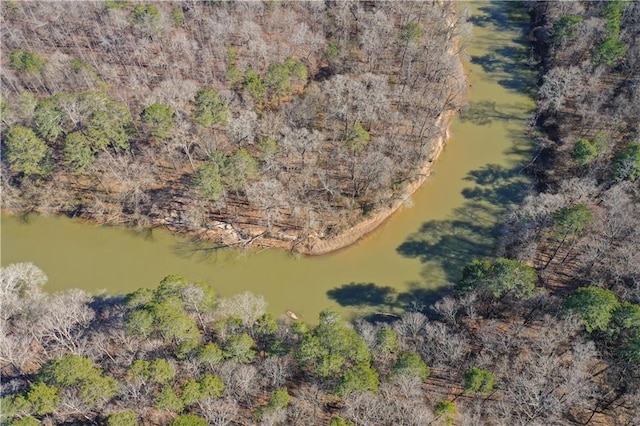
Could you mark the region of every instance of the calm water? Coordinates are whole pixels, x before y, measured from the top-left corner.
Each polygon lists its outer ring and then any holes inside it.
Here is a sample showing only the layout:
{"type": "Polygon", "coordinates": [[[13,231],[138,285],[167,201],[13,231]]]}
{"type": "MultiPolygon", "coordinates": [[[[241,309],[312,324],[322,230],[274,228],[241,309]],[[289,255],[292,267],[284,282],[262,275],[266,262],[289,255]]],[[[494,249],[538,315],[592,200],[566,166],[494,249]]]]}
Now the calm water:
{"type": "Polygon", "coordinates": [[[323,257],[300,257],[274,250],[245,254],[227,250],[214,253],[191,246],[185,240],[156,229],[149,235],[141,235],[125,229],[101,227],[64,218],[30,216],[27,222],[3,216],[1,231],[1,265],[26,261],[33,262],[49,275],[49,291],[78,287],[95,292],[103,289],[110,293],[128,292],[140,287],[153,287],[167,274],[176,274],[210,283],[223,297],[247,290],[266,297],[271,312],[279,316],[289,309],[309,321],[314,321],[319,311],[327,307],[334,307],[346,313],[398,310],[413,300],[426,300],[459,276],[461,267],[475,256],[491,254],[495,239],[495,221],[505,206],[523,196],[528,182],[519,173],[531,156],[522,129],[535,104],[526,92],[534,76],[525,68],[526,48],[522,39],[523,22],[508,21],[507,3],[475,3],[471,5],[474,28],[466,69],[470,78],[469,107],[454,124],[448,146],[437,162],[434,175],[413,195],[413,207],[404,207],[378,230],[351,247],[323,257]]]}

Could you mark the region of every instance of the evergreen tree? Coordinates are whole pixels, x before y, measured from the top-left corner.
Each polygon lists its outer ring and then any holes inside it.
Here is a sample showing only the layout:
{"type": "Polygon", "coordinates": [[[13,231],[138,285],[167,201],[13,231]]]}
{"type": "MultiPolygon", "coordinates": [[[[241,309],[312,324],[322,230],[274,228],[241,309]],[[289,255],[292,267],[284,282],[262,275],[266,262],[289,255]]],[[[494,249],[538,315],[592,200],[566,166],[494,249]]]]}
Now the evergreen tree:
{"type": "Polygon", "coordinates": [[[21,173],[27,176],[35,175],[44,176],[47,174],[46,160],[50,152],[50,148],[29,128],[21,126],[15,126],[8,130],[5,138],[6,152],[6,156],[12,170],[17,173],[21,173]]]}

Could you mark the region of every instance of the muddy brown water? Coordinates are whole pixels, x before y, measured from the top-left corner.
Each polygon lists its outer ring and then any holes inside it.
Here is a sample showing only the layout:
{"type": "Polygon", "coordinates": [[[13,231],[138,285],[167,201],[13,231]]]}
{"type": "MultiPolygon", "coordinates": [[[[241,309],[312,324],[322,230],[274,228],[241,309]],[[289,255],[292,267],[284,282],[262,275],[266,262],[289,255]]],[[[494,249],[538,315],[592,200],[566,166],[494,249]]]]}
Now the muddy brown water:
{"type": "Polygon", "coordinates": [[[281,315],[290,310],[307,321],[314,322],[320,309],[334,308],[348,315],[369,312],[398,312],[408,305],[428,304],[447,284],[458,279],[462,266],[474,257],[493,254],[497,232],[496,221],[507,205],[519,201],[529,184],[520,171],[532,157],[530,144],[524,136],[524,128],[534,106],[529,93],[534,76],[526,66],[527,49],[522,37],[526,22],[514,18],[507,3],[489,3],[469,2],[474,28],[465,66],[470,81],[469,106],[453,123],[450,138],[429,179],[411,198],[413,204],[404,206],[378,229],[354,245],[334,253],[318,257],[303,257],[276,250],[247,253],[230,250],[211,251],[191,245],[184,239],[160,229],[144,234],[116,227],[103,227],[62,217],[29,216],[26,221],[3,215],[1,230],[1,264],[32,261],[49,276],[48,291],[56,291],[71,288],[81,288],[92,292],[125,293],[141,287],[153,287],[167,274],[179,274],[191,280],[201,280],[211,284],[222,297],[248,291],[265,296],[272,314],[281,315]]]}

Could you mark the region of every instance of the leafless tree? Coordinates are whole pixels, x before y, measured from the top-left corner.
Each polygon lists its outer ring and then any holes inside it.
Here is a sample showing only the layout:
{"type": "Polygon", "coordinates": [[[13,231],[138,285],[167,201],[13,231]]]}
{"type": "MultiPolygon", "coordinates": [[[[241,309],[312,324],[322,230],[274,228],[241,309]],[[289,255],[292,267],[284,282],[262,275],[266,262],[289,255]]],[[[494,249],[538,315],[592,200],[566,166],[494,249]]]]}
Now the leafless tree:
{"type": "Polygon", "coordinates": [[[358,392],[352,392],[344,401],[345,405],[344,410],[345,418],[359,425],[367,426],[371,426],[379,424],[385,420],[384,415],[384,403],[376,396],[370,393],[358,392]]]}
{"type": "Polygon", "coordinates": [[[256,367],[252,365],[237,364],[234,369],[228,381],[225,381],[229,393],[234,396],[234,398],[246,406],[250,406],[253,398],[256,394],[260,387],[258,380],[258,372],[256,367]]]}
{"type": "Polygon", "coordinates": [[[34,365],[41,365],[44,361],[43,357],[36,351],[34,351],[33,345],[34,341],[30,336],[13,334],[7,334],[8,331],[6,326],[0,329],[0,371],[7,375],[20,375],[27,374],[34,365]]]}
{"type": "Polygon", "coordinates": [[[454,298],[450,296],[445,296],[433,305],[432,309],[436,312],[442,317],[444,321],[452,325],[456,324],[458,320],[458,313],[460,309],[460,302],[454,298]]]}
{"type": "Polygon", "coordinates": [[[47,283],[48,278],[43,271],[31,263],[16,263],[0,268],[0,313],[3,321],[7,321],[13,314],[20,311],[22,304],[42,297],[42,287],[47,283]]]}
{"type": "Polygon", "coordinates": [[[558,112],[563,106],[567,99],[573,96],[577,91],[581,84],[581,73],[577,67],[571,67],[567,68],[555,68],[545,75],[543,84],[540,89],[540,95],[543,99],[542,103],[543,107],[551,112],[558,112]]]}
{"type": "Polygon", "coordinates": [[[292,359],[288,357],[276,357],[272,356],[264,359],[261,364],[260,371],[263,376],[266,380],[269,387],[275,389],[282,387],[285,383],[292,375],[294,371],[294,363],[292,359]]]}
{"type": "Polygon", "coordinates": [[[289,205],[287,199],[284,188],[278,180],[273,179],[263,180],[250,184],[247,190],[247,195],[249,202],[258,208],[264,217],[263,224],[271,235],[273,228],[274,222],[280,220],[283,216],[282,212],[288,210],[289,205]]]}
{"type": "Polygon", "coordinates": [[[428,322],[427,316],[418,312],[410,312],[402,315],[400,321],[394,325],[395,330],[397,331],[399,336],[414,340],[423,332],[428,322]]]}
{"type": "Polygon", "coordinates": [[[254,324],[257,319],[265,313],[267,303],[262,296],[255,295],[250,292],[244,292],[228,298],[224,298],[220,300],[215,314],[219,318],[227,318],[231,317],[240,319],[245,327],[249,327],[254,324]]]}
{"type": "Polygon", "coordinates": [[[33,332],[43,345],[50,350],[64,350],[73,353],[78,353],[81,338],[94,318],[95,314],[93,310],[88,304],[92,298],[88,293],[80,290],[69,290],[63,293],[51,296],[41,301],[40,313],[33,325],[33,332]]]}
{"type": "Polygon", "coordinates": [[[224,399],[208,398],[198,402],[199,407],[207,420],[211,425],[220,426],[224,426],[232,424],[238,417],[239,407],[234,399],[224,399]]]}
{"type": "Polygon", "coordinates": [[[438,366],[452,366],[458,364],[470,349],[468,340],[462,335],[452,332],[443,323],[431,322],[425,326],[424,337],[425,335],[424,343],[420,349],[420,352],[427,361],[429,365],[438,366]]]}

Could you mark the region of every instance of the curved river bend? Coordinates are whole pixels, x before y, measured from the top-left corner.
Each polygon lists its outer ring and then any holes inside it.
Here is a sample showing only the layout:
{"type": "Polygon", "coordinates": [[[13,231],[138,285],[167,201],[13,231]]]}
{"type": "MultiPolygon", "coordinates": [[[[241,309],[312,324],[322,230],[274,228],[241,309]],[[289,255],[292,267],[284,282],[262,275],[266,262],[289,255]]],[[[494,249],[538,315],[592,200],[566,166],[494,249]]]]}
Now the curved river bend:
{"type": "Polygon", "coordinates": [[[471,6],[474,27],[466,69],[470,79],[469,106],[452,126],[452,136],[427,182],[413,195],[413,207],[403,207],[379,229],[351,247],[320,257],[301,257],[275,250],[246,254],[229,250],[212,252],[192,246],[185,240],[158,229],[145,236],[124,229],[95,226],[61,217],[29,217],[26,223],[12,217],[2,217],[2,265],[29,260],[45,271],[50,279],[47,289],[52,291],[70,288],[81,288],[95,292],[104,289],[110,293],[130,292],[139,287],[153,287],[167,274],[179,274],[191,280],[201,280],[211,284],[221,296],[227,296],[247,290],[265,296],[271,312],[279,316],[289,309],[312,323],[321,309],[332,307],[346,313],[357,313],[398,310],[410,303],[426,303],[447,283],[458,278],[462,266],[476,256],[491,255],[495,240],[497,218],[509,203],[518,202],[525,192],[528,183],[519,172],[530,157],[530,146],[523,131],[534,104],[527,92],[534,76],[526,67],[526,47],[522,36],[525,23],[513,21],[507,2],[489,3],[472,2],[471,6]]]}

